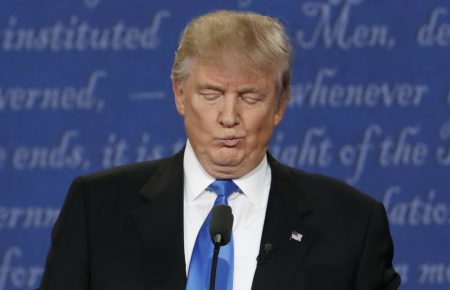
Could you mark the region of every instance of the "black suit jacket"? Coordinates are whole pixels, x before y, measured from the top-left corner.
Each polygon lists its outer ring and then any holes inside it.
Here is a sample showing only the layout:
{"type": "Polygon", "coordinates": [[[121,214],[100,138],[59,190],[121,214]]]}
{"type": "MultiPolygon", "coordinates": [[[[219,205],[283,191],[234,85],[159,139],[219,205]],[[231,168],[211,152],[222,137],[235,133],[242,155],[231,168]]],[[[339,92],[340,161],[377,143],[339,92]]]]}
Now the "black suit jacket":
{"type": "MultiPolygon", "coordinates": [[[[61,212],[52,232],[52,242],[40,288],[42,290],[99,290],[184,289],[186,281],[183,230],[183,153],[179,153],[170,158],[135,164],[108,170],[78,178],[72,184],[61,212]]],[[[271,243],[273,248],[266,258],[256,268],[252,289],[353,290],[397,289],[400,279],[392,267],[393,246],[383,205],[343,183],[323,176],[308,174],[280,164],[269,155],[269,162],[272,172],[272,181],[261,244],[271,243]],[[304,235],[301,242],[289,238],[294,230],[304,235]]]]}

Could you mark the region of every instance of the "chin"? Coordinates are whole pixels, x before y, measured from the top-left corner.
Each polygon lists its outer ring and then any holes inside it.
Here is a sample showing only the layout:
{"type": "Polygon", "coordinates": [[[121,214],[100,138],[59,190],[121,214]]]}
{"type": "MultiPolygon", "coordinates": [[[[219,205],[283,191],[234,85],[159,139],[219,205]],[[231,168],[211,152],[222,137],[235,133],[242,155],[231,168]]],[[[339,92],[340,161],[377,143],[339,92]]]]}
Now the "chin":
{"type": "Polygon", "coordinates": [[[243,160],[245,155],[243,153],[239,152],[221,152],[214,154],[217,156],[213,156],[214,163],[219,166],[236,166],[240,164],[243,160]]]}

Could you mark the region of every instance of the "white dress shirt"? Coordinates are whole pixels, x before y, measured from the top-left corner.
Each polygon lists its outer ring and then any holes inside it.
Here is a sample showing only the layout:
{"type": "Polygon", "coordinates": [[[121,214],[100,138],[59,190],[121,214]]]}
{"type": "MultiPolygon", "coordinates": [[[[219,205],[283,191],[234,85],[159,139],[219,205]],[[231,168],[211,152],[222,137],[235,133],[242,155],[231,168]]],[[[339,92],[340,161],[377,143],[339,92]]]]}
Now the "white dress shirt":
{"type": "MultiPolygon", "coordinates": [[[[233,290],[250,290],[257,264],[256,259],[258,255],[271,181],[271,171],[265,156],[258,166],[243,177],[233,180],[240,190],[232,193],[228,199],[228,203],[231,207],[234,218],[233,229],[234,253],[234,265],[233,290]]],[[[215,180],[206,172],[198,161],[188,140],[186,145],[184,157],[184,244],[186,267],[186,273],[188,273],[191,256],[198,233],[204,221],[211,210],[217,195],[206,188],[215,180]]]]}

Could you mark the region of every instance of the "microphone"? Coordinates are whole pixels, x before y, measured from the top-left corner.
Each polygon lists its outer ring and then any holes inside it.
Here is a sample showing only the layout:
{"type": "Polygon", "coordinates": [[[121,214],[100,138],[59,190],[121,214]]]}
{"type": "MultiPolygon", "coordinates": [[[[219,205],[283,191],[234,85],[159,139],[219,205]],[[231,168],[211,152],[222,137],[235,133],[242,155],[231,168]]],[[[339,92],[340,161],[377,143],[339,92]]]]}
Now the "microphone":
{"type": "Polygon", "coordinates": [[[234,218],[232,214],[232,211],[230,206],[223,204],[218,204],[212,209],[210,227],[210,231],[211,239],[214,245],[223,246],[229,243],[231,238],[232,227],[234,218]]]}
{"type": "Polygon", "coordinates": [[[257,264],[261,264],[267,261],[267,262],[271,262],[270,257],[269,257],[271,252],[273,248],[273,245],[270,243],[265,243],[263,248],[264,252],[260,252],[256,259],[257,260],[257,264]]]}
{"type": "Polygon", "coordinates": [[[212,263],[210,281],[210,290],[215,290],[215,283],[216,273],[218,258],[220,247],[225,245],[229,243],[231,239],[231,235],[233,222],[234,219],[232,213],[231,207],[224,204],[220,204],[213,207],[211,215],[210,226],[209,230],[210,230],[211,239],[214,245],[214,249],[212,263]]]}

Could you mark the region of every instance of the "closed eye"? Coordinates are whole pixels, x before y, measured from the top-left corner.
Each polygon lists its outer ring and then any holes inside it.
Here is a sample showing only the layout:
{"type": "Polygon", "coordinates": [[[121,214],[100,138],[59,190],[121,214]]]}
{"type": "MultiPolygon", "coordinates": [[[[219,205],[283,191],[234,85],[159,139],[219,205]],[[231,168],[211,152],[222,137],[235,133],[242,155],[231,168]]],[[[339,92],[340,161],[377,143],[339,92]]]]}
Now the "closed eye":
{"type": "Polygon", "coordinates": [[[203,98],[209,101],[215,100],[221,97],[222,95],[222,94],[219,90],[213,89],[203,89],[205,90],[201,90],[199,93],[203,98]]]}
{"type": "Polygon", "coordinates": [[[221,94],[217,93],[200,93],[201,96],[205,99],[210,101],[215,100],[221,97],[221,94]]]}
{"type": "Polygon", "coordinates": [[[252,93],[246,93],[241,96],[240,99],[246,103],[251,105],[259,103],[263,99],[260,95],[252,93]]]}

